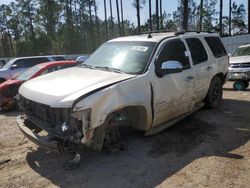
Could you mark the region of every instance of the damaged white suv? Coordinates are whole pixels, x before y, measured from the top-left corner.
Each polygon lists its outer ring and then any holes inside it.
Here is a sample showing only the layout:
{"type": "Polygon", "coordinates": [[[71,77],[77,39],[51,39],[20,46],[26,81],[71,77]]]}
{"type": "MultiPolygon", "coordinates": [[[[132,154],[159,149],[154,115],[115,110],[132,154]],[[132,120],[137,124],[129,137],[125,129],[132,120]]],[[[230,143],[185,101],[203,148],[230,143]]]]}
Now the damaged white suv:
{"type": "Polygon", "coordinates": [[[111,138],[109,134],[112,129],[120,124],[126,125],[138,130],[145,131],[145,135],[152,135],[169,126],[205,105],[210,108],[217,108],[222,102],[222,86],[226,80],[228,69],[228,57],[225,49],[217,34],[201,32],[181,32],[177,33],[153,33],[119,38],[108,41],[95,51],[86,62],[77,67],[63,70],[36,78],[23,84],[19,90],[21,107],[26,115],[17,117],[17,123],[22,132],[31,140],[41,146],[54,151],[68,148],[72,143],[83,144],[99,149],[111,138]],[[44,130],[47,134],[41,134],[44,130]]]}

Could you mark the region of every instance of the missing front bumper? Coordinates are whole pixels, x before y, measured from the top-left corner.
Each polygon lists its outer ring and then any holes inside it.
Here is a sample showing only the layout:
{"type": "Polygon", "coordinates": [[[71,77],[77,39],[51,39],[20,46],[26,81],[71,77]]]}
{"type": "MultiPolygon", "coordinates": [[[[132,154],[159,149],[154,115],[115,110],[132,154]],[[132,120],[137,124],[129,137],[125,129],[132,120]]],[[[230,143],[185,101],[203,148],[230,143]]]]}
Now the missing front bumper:
{"type": "Polygon", "coordinates": [[[27,127],[26,122],[27,120],[25,116],[17,116],[16,119],[17,124],[20,129],[22,132],[28,139],[41,147],[46,149],[50,151],[57,152],[61,152],[62,150],[61,142],[59,141],[52,140],[47,136],[41,136],[36,133],[36,131],[32,130],[28,125],[27,127]]]}

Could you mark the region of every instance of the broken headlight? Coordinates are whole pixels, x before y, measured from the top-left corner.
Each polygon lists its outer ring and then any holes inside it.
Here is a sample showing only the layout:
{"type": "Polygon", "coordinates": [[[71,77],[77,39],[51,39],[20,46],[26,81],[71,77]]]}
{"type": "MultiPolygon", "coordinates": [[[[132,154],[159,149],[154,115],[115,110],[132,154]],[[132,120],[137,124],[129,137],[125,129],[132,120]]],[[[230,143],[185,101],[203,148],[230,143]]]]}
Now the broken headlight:
{"type": "Polygon", "coordinates": [[[76,111],[71,114],[71,116],[77,120],[82,122],[82,128],[83,130],[88,129],[90,125],[91,109],[89,109],[91,108],[87,109],[76,111]]]}

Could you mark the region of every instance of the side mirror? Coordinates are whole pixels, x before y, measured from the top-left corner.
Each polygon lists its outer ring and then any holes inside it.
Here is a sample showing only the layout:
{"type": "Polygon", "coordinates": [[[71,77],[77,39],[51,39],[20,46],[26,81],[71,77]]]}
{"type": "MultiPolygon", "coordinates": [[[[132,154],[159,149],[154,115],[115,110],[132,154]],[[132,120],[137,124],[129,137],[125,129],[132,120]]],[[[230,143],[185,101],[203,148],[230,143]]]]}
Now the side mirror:
{"type": "Polygon", "coordinates": [[[11,69],[15,69],[19,67],[18,66],[17,64],[13,64],[11,67],[11,69]]]}
{"type": "Polygon", "coordinates": [[[164,75],[165,74],[174,73],[178,73],[183,71],[183,67],[182,63],[181,63],[178,61],[166,61],[168,62],[163,62],[160,69],[160,73],[164,75]]]}

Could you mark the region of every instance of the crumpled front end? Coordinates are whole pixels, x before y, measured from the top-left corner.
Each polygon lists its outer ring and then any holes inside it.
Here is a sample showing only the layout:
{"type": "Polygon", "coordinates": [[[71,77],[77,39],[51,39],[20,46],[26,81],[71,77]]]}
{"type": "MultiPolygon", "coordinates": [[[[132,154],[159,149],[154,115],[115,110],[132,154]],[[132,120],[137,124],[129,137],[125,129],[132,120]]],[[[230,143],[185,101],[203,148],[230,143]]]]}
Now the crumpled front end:
{"type": "MultiPolygon", "coordinates": [[[[86,118],[78,118],[77,114],[72,113],[71,108],[53,108],[49,106],[29,100],[20,95],[20,105],[21,109],[25,112],[25,116],[18,117],[17,121],[18,125],[21,130],[30,140],[34,142],[40,146],[53,151],[71,150],[76,145],[87,141],[86,140],[84,134],[83,128],[87,126],[88,122],[87,120],[90,115],[90,111],[86,111],[86,118]]],[[[83,117],[83,114],[80,115],[83,117]]]]}

